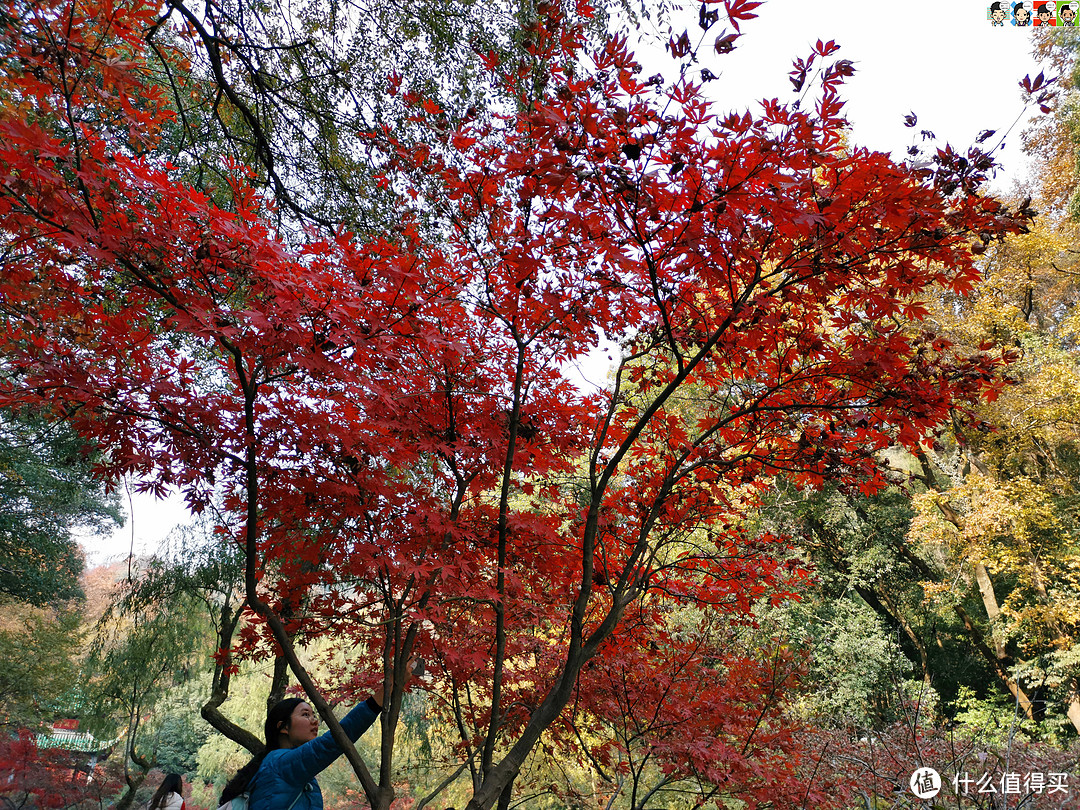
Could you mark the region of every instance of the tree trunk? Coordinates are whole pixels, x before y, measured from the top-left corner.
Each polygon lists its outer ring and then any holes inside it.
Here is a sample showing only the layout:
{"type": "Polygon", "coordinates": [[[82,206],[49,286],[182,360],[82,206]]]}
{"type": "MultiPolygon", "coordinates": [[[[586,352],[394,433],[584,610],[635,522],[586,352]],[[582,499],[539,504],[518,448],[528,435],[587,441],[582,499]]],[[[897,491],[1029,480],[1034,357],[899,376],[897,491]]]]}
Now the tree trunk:
{"type": "MultiPolygon", "coordinates": [[[[988,645],[983,634],[962,605],[956,604],[953,608],[973,645],[994,671],[1002,685],[1010,692],[1028,719],[1035,720],[1034,703],[1017,681],[1012,678],[1008,671],[1013,662],[1003,650],[1001,655],[988,645]]],[[[902,557],[907,559],[923,579],[940,584],[941,579],[929,565],[910,550],[904,542],[900,542],[895,546],[902,557]]]]}
{"type": "Polygon", "coordinates": [[[918,655],[923,677],[923,683],[927,686],[931,685],[931,677],[928,652],[925,645],[915,632],[892,597],[884,591],[881,595],[882,600],[888,607],[888,612],[894,619],[918,655]]]}
{"type": "Polygon", "coordinates": [[[974,563],[973,568],[977,584],[990,625],[991,633],[995,652],[1000,659],[1006,657],[1004,640],[996,627],[1001,612],[988,571],[983,563],[974,563]]]}
{"type": "Polygon", "coordinates": [[[515,780],[511,779],[500,795],[498,803],[498,810],[509,810],[513,792],[513,785],[515,780]]]}
{"type": "Polygon", "coordinates": [[[139,767],[139,773],[135,775],[131,774],[130,770],[125,769],[125,780],[126,784],[125,791],[115,805],[115,810],[128,810],[133,804],[137,791],[144,781],[152,766],[151,762],[139,754],[132,748],[128,759],[139,767]]]}
{"type": "Polygon", "coordinates": [[[221,608],[217,644],[221,655],[215,666],[210,697],[200,710],[201,715],[210,725],[229,739],[241,745],[253,754],[258,754],[264,748],[264,741],[258,736],[235,724],[220,712],[220,707],[228,698],[231,679],[231,649],[233,635],[243,607],[239,605],[234,613],[231,607],[231,601],[228,594],[221,608]]]}
{"type": "MultiPolygon", "coordinates": [[[[1035,720],[1036,713],[1034,703],[1018,681],[1013,678],[1008,671],[1013,663],[1005,648],[1004,641],[993,627],[1000,615],[1000,609],[989,573],[983,563],[977,563],[973,566],[977,584],[991,627],[993,650],[987,645],[984,636],[961,605],[954,605],[954,611],[958,616],[974,645],[994,671],[1002,684],[1013,696],[1018,706],[1028,719],[1035,720]]],[[[944,491],[926,454],[920,452],[917,456],[923,471],[921,478],[927,486],[943,496],[944,491]]],[[[961,515],[945,499],[937,499],[937,505],[943,516],[960,531],[964,529],[961,515]]],[[[931,581],[941,582],[928,566],[908,549],[905,544],[901,544],[903,554],[931,581]]],[[[968,453],[967,458],[984,474],[988,474],[978,460],[968,453]]]]}

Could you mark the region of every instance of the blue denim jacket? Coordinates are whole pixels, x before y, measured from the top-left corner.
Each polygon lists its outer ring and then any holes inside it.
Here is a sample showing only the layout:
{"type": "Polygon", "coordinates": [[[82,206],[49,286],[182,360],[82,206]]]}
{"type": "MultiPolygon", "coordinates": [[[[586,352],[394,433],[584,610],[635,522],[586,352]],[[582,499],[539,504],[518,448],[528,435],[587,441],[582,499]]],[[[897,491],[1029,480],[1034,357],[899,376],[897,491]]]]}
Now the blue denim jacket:
{"type": "MultiPolygon", "coordinates": [[[[314,740],[292,749],[275,749],[266,754],[253,781],[249,803],[250,810],[287,810],[292,804],[292,810],[323,810],[322,795],[315,777],[343,753],[330,734],[326,732],[314,740]]],[[[373,724],[380,711],[372,698],[355,707],[340,722],[347,736],[354,742],[373,724]]]]}

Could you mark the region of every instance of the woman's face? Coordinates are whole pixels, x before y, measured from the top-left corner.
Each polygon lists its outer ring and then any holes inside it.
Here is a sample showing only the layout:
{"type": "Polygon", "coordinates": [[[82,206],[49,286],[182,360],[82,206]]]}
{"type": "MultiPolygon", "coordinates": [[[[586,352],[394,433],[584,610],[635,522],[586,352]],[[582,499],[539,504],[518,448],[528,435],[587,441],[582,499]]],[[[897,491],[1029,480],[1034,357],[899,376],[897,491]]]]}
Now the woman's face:
{"type": "Polygon", "coordinates": [[[1026,24],[1030,18],[1030,12],[1025,8],[1018,8],[1015,12],[1016,21],[1022,25],[1026,24]]]}
{"type": "Polygon", "coordinates": [[[295,706],[289,718],[286,728],[280,732],[287,736],[288,747],[295,748],[318,737],[319,719],[307,703],[301,702],[295,706]]]}

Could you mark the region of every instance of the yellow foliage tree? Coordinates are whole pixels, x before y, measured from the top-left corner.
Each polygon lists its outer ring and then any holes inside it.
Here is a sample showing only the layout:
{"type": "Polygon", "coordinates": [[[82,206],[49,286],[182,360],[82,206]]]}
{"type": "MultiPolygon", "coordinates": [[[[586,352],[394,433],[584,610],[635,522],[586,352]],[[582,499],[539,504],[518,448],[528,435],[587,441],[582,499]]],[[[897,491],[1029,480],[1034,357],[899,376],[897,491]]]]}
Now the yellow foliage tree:
{"type": "Polygon", "coordinates": [[[985,277],[970,298],[945,297],[928,304],[935,327],[959,345],[973,348],[991,342],[1016,349],[1007,383],[995,399],[956,419],[953,431],[921,455],[919,476],[928,490],[913,500],[917,515],[908,533],[912,546],[936,569],[923,585],[933,604],[962,612],[961,599],[977,592],[984,616],[960,616],[1002,682],[1029,717],[1041,716],[1040,695],[1056,691],[1074,728],[1080,733],[1080,537],[1075,520],[1080,498],[1080,231],[1068,212],[1078,190],[1074,133],[1080,132],[1077,96],[1071,77],[1080,39],[1069,33],[1037,37],[1038,49],[1064,76],[1062,101],[1057,112],[1025,133],[1026,150],[1035,157],[1038,170],[1027,194],[1044,213],[1030,232],[994,245],[985,254],[985,277]]]}

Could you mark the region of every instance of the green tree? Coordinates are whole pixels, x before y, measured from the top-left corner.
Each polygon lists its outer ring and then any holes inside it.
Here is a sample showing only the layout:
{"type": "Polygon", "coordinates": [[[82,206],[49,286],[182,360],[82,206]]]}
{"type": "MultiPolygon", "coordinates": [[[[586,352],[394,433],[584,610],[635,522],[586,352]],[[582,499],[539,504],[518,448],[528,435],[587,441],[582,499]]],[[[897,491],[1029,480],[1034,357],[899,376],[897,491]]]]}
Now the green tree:
{"type": "Polygon", "coordinates": [[[42,721],[51,719],[63,709],[65,696],[77,681],[78,671],[76,661],[80,638],[79,629],[80,617],[77,611],[40,608],[25,604],[9,603],[0,622],[0,695],[0,725],[10,729],[32,727],[42,721]]]}
{"type": "Polygon", "coordinates": [[[0,623],[0,724],[15,727],[33,727],[71,710],[65,702],[77,680],[81,617],[77,608],[84,596],[80,581],[84,564],[76,533],[103,532],[122,521],[118,499],[107,493],[93,474],[94,454],[67,424],[52,421],[37,413],[0,408],[0,605],[3,613],[0,623]]]}
{"type": "Polygon", "coordinates": [[[198,752],[213,730],[200,715],[200,705],[204,697],[208,678],[202,677],[179,684],[165,695],[154,707],[146,732],[149,747],[153,749],[156,766],[167,773],[193,774],[198,768],[198,752]]]}
{"type": "MultiPolygon", "coordinates": [[[[810,655],[810,669],[806,683],[812,693],[802,699],[807,710],[821,712],[825,723],[875,727],[895,721],[903,708],[904,681],[910,677],[949,703],[963,686],[983,690],[993,675],[974,649],[961,616],[954,611],[933,610],[927,601],[927,586],[941,577],[932,560],[911,547],[907,540],[913,514],[909,488],[892,487],[872,498],[831,486],[818,493],[797,493],[781,488],[764,514],[767,524],[795,538],[800,552],[815,569],[815,585],[800,604],[790,605],[770,616],[810,655]]],[[[970,599],[956,607],[966,615],[978,607],[970,599]]]]}
{"type": "Polygon", "coordinates": [[[0,601],[13,600],[39,606],[54,604],[82,596],[79,581],[84,562],[74,533],[78,532],[104,532],[123,522],[117,497],[106,493],[101,482],[93,477],[94,454],[67,424],[59,423],[38,414],[0,409],[0,601]]]}
{"type": "MultiPolygon", "coordinates": [[[[223,155],[258,168],[260,181],[273,191],[283,215],[309,224],[344,225],[359,231],[381,231],[393,225],[399,214],[374,178],[383,165],[365,145],[365,134],[386,129],[405,142],[419,137],[408,101],[418,95],[438,101],[448,128],[461,120],[516,101],[485,77],[481,61],[491,53],[502,59],[540,59],[532,41],[543,0],[497,0],[481,3],[465,0],[435,3],[419,0],[387,3],[364,0],[309,0],[291,5],[288,14],[275,15],[270,8],[240,0],[204,4],[169,0],[162,21],[171,20],[181,33],[174,37],[168,25],[160,24],[150,36],[160,75],[178,115],[168,134],[169,145],[199,187],[228,186],[228,176],[221,171],[223,155]]],[[[634,20],[636,11],[667,16],[664,2],[631,3],[626,0],[599,0],[593,19],[578,19],[602,38],[617,13],[634,20]]]]}
{"type": "Polygon", "coordinates": [[[166,599],[156,590],[144,586],[139,570],[120,585],[116,599],[98,623],[85,667],[88,728],[106,735],[121,735],[124,740],[124,775],[127,788],[116,807],[122,810],[130,805],[150,769],[158,762],[156,740],[144,720],[158,703],[176,687],[205,667],[212,651],[206,641],[213,636],[198,604],[189,596],[178,594],[166,599]]]}

